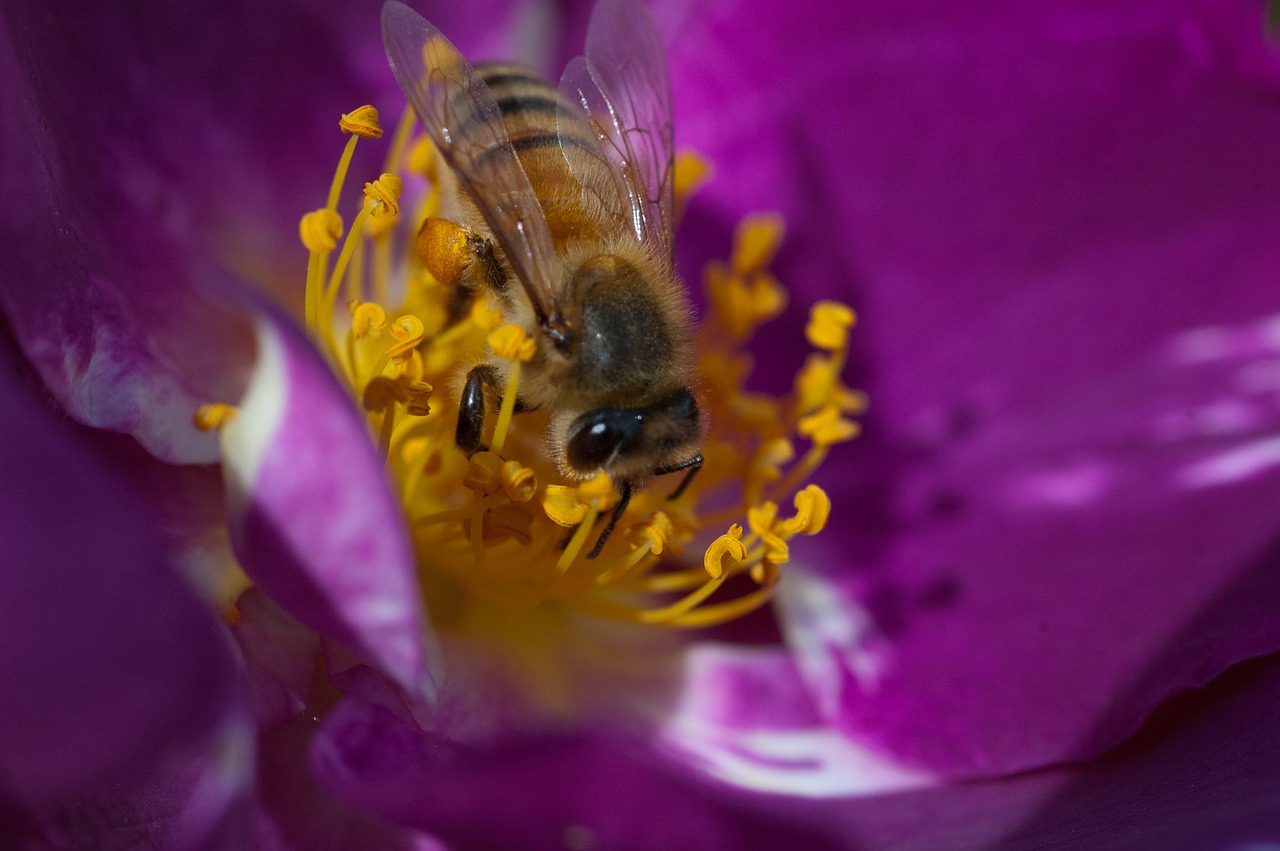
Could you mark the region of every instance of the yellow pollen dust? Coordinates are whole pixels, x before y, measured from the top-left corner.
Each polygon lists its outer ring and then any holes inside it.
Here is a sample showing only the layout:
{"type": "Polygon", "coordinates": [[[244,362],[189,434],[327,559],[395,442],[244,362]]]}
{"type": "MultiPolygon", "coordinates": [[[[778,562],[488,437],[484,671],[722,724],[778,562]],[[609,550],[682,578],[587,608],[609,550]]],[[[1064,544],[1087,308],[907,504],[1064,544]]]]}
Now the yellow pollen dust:
{"type": "MultiPolygon", "coordinates": [[[[750,216],[740,225],[729,261],[709,264],[704,275],[709,307],[695,382],[711,422],[703,468],[677,500],[667,498],[676,484],[662,479],[634,495],[598,558],[587,558],[588,549],[619,500],[618,490],[605,474],[580,482],[567,481],[549,458],[544,441],[548,413],[515,414],[523,364],[537,353],[537,342],[519,325],[502,325],[502,314],[483,292],[463,311],[454,292],[427,272],[414,245],[425,220],[441,211],[441,160],[425,136],[414,137],[412,114],[406,111],[393,134],[379,177],[366,185],[348,228],[337,210],[358,139],[382,137],[375,109],[363,107],[342,117],[341,128],[351,136],[338,164],[325,206],[303,216],[299,235],[309,253],[305,304],[308,333],[365,414],[405,510],[427,596],[461,594],[516,611],[549,604],[624,622],[687,628],[712,626],[749,613],[769,601],[790,558],[795,536],[819,534],[831,514],[830,500],[809,478],[834,445],[856,436],[866,397],[841,382],[855,313],[844,305],[825,301],[814,308],[805,335],[814,350],[796,375],[791,394],[781,398],[747,390],[752,359],[742,348],[760,326],[786,309],[788,293],[768,269],[783,239],[784,224],[777,214],[750,216]],[[501,401],[481,451],[468,458],[454,445],[461,377],[470,366],[492,355],[502,377],[501,401]],[[697,542],[704,556],[683,559],[685,547],[697,542]]],[[[712,171],[709,162],[683,153],[676,163],[677,210],[712,171]]],[[[215,428],[235,411],[207,405],[196,418],[203,428],[215,428]]]]}

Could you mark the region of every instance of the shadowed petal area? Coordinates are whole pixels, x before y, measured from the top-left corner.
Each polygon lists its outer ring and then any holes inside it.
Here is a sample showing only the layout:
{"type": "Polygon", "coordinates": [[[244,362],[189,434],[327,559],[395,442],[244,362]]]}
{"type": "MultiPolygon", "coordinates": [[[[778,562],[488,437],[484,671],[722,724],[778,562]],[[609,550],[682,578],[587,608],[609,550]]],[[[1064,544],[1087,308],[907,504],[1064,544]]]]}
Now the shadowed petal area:
{"type": "Polygon", "coordinates": [[[258,314],[258,361],[238,416],[221,431],[232,545],[248,575],[278,604],[321,634],[351,646],[412,693],[435,694],[435,678],[427,669],[439,660],[421,608],[414,555],[408,541],[401,510],[389,489],[383,466],[366,429],[334,375],[299,331],[274,311],[258,314]]]}
{"type": "Polygon", "coordinates": [[[598,731],[591,734],[520,734],[512,732],[483,746],[461,746],[440,732],[424,732],[392,689],[370,676],[357,681],[316,734],[311,764],[321,783],[340,797],[396,823],[418,827],[460,847],[494,848],[717,849],[836,848],[824,835],[760,815],[752,798],[697,782],[652,755],[639,742],[598,731]]]}
{"type": "Polygon", "coordinates": [[[376,849],[380,851],[447,851],[445,846],[419,831],[386,822],[341,800],[320,786],[309,768],[308,751],[312,738],[319,726],[313,714],[306,714],[264,732],[260,737],[258,810],[255,815],[253,848],[257,851],[351,851],[355,849],[376,849]]]}
{"type": "Polygon", "coordinates": [[[0,373],[0,518],[0,689],[0,792],[33,807],[82,795],[106,783],[129,780],[205,736],[228,713],[238,682],[231,646],[215,618],[181,576],[149,526],[139,502],[82,447],[70,427],[42,410],[40,402],[0,373]]]}

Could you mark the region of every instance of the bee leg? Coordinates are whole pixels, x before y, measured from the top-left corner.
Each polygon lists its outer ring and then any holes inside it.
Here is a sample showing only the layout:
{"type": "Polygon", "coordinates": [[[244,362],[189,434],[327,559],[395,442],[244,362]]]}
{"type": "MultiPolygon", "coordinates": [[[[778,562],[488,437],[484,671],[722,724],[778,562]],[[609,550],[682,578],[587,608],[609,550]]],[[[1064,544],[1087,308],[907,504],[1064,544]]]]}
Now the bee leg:
{"type": "Polygon", "coordinates": [[[703,455],[699,454],[694,457],[670,466],[657,468],[652,471],[655,476],[659,476],[688,469],[687,473],[675,490],[668,496],[669,500],[677,499],[683,494],[703,464],[704,460],[703,455]]]}
{"type": "Polygon", "coordinates": [[[587,556],[588,559],[594,559],[599,555],[608,539],[611,535],[617,523],[627,507],[631,498],[632,488],[630,482],[624,481],[618,484],[620,495],[619,502],[615,507],[605,527],[587,556]]]}
{"type": "Polygon", "coordinates": [[[473,368],[468,374],[459,403],[459,411],[455,434],[456,444],[468,457],[485,448],[481,444],[485,418],[485,406],[484,391],[485,385],[493,386],[496,381],[496,375],[493,365],[481,364],[473,368]]]}

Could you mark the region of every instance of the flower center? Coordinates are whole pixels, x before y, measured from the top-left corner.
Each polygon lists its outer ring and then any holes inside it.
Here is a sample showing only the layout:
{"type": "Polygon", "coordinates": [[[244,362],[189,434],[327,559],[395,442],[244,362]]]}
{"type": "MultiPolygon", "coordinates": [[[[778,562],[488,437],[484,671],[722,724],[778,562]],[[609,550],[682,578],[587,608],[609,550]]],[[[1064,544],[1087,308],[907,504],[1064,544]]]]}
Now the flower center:
{"type": "MultiPolygon", "coordinates": [[[[317,347],[365,412],[404,508],[428,596],[459,591],[508,609],[528,609],[551,601],[604,618],[673,627],[704,627],[739,617],[763,605],[773,595],[793,537],[821,532],[831,509],[825,492],[806,482],[834,444],[856,437],[866,398],[840,382],[855,313],[843,305],[824,301],[813,308],[806,335],[815,349],[797,375],[791,395],[781,399],[744,389],[752,358],[741,349],[759,325],[783,311],[788,294],[767,269],[782,238],[783,224],[777,216],[749,216],[737,230],[732,258],[704,270],[709,313],[702,332],[697,382],[711,422],[702,472],[675,498],[659,482],[634,496],[598,558],[589,558],[587,543],[620,497],[606,475],[575,484],[562,481],[545,448],[546,413],[514,415],[522,364],[536,351],[534,342],[519,325],[498,326],[502,315],[482,292],[468,308],[458,293],[431,277],[414,246],[423,223],[441,208],[440,161],[425,136],[412,142],[414,121],[407,109],[392,138],[380,178],[365,187],[364,200],[346,234],[336,207],[357,140],[382,136],[373,107],[363,107],[343,117],[341,127],[351,135],[337,169],[326,206],[303,217],[300,237],[310,252],[306,286],[306,326],[317,347]],[[491,353],[509,363],[501,408],[481,451],[468,458],[454,445],[461,373],[491,353]],[[680,560],[687,545],[708,539],[700,564],[680,560]],[[797,461],[793,445],[808,445],[797,461]]],[[[708,167],[688,154],[676,162],[677,210],[682,208],[708,167]]]]}

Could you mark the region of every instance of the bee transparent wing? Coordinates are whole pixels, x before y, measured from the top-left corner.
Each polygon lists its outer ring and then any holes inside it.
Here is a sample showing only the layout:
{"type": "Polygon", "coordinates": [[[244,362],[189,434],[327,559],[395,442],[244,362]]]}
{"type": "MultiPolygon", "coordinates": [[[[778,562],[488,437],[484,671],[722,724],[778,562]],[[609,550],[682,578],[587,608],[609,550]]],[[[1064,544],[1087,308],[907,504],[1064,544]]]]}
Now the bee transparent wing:
{"type": "Polygon", "coordinates": [[[498,105],[485,82],[446,37],[420,15],[400,2],[387,2],[382,11],[383,38],[388,58],[399,84],[444,159],[481,212],[528,295],[545,331],[555,321],[555,291],[559,280],[558,267],[548,226],[536,196],[514,149],[498,105]]]}
{"type": "MultiPolygon", "coordinates": [[[[670,258],[674,225],[673,164],[674,143],[670,85],[665,54],[660,36],[641,0],[599,0],[589,22],[585,56],[573,60],[566,68],[559,87],[562,97],[585,115],[598,142],[598,157],[612,175],[618,196],[616,204],[606,204],[610,211],[624,215],[638,241],[660,247],[664,257],[670,258]]],[[[591,183],[581,161],[568,156],[570,169],[584,186],[591,183]]],[[[561,114],[560,124],[563,128],[572,117],[561,114]]]]}

